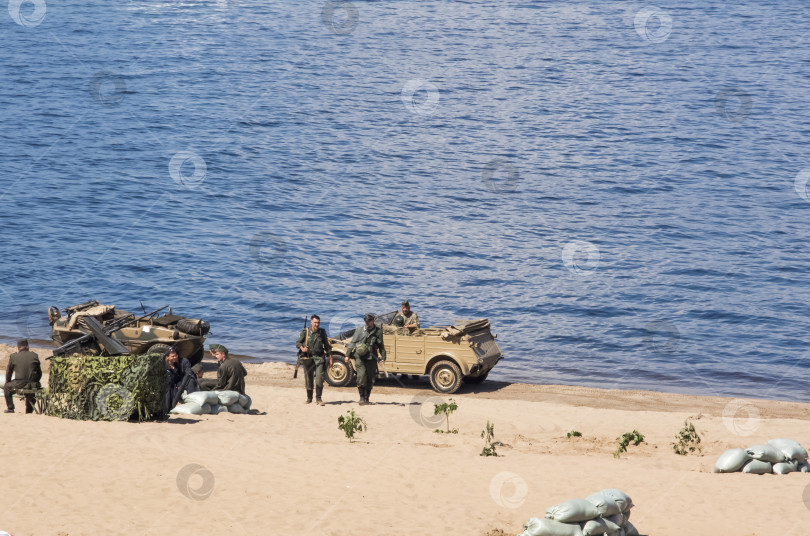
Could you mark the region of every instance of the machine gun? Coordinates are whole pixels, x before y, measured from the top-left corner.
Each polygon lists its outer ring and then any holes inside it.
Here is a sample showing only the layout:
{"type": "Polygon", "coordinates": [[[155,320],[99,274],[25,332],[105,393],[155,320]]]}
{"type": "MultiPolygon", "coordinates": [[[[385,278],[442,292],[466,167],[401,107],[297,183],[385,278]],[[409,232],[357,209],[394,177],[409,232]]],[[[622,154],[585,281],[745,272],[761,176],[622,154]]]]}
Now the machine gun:
{"type": "Polygon", "coordinates": [[[153,316],[168,307],[167,305],[137,318],[132,313],[110,321],[103,325],[95,318],[88,316],[82,320],[89,329],[89,333],[72,340],[60,346],[53,351],[53,356],[65,356],[80,351],[85,344],[95,340],[104,352],[110,355],[129,354],[129,350],[120,342],[111,336],[114,332],[153,316]]]}

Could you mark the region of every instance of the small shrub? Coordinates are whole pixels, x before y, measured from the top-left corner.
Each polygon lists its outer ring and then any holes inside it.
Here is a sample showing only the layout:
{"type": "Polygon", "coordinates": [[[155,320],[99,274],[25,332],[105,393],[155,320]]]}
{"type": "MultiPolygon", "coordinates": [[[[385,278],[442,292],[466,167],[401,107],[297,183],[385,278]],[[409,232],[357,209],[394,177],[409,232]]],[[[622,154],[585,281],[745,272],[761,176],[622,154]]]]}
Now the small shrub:
{"type": "Polygon", "coordinates": [[[691,421],[691,417],[684,421],[684,428],[680,430],[676,437],[676,441],[672,444],[675,454],[680,455],[685,455],[696,452],[701,453],[702,451],[700,435],[696,431],[694,425],[691,421]]]}
{"type": "Polygon", "coordinates": [[[572,437],[582,437],[582,434],[578,431],[574,430],[572,431],[567,433],[566,435],[567,439],[570,439],[572,437]]]}
{"type": "Polygon", "coordinates": [[[492,441],[494,437],[494,425],[487,421],[486,428],[481,432],[481,437],[485,439],[485,446],[479,456],[499,456],[496,451],[495,446],[492,441]]]}
{"type": "Polygon", "coordinates": [[[350,410],[346,416],[338,416],[338,428],[344,431],[347,438],[352,442],[356,432],[363,432],[367,430],[367,425],[363,418],[360,417],[355,414],[354,410],[350,410]]]}
{"type": "Polygon", "coordinates": [[[449,415],[458,409],[456,402],[451,398],[448,403],[436,404],[434,406],[434,415],[444,414],[446,418],[446,422],[447,430],[445,431],[438,429],[434,430],[434,433],[449,433],[456,434],[458,433],[458,429],[451,430],[449,426],[449,415]]]}
{"type": "Polygon", "coordinates": [[[618,448],[613,454],[614,458],[620,458],[621,453],[627,451],[627,447],[631,442],[634,446],[644,441],[644,436],[636,430],[631,431],[633,432],[626,433],[617,439],[618,443],[618,448]]]}

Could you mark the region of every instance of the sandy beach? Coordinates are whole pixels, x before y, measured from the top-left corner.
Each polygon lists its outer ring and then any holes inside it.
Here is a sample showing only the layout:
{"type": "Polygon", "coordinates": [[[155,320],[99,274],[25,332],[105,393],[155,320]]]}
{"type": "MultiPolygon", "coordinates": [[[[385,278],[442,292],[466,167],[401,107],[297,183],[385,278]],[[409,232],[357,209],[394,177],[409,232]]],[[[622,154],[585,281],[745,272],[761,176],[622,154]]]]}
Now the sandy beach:
{"type": "MultiPolygon", "coordinates": [[[[292,379],[293,366],[282,363],[248,364],[247,392],[253,399],[253,415],[173,416],[163,423],[81,422],[23,413],[20,401],[15,414],[2,414],[3,476],[1,529],[17,536],[38,535],[137,534],[358,535],[377,534],[489,536],[519,534],[529,517],[542,517],[547,507],[612,486],[626,492],[636,503],[629,520],[644,534],[659,536],[683,535],[796,536],[810,534],[810,474],[766,475],[712,474],[713,463],[725,449],[750,446],[781,436],[810,446],[810,404],[572,387],[486,382],[451,395],[459,407],[449,423],[459,434],[434,434],[433,404],[439,401],[426,380],[384,380],[372,393],[373,406],[359,407],[355,388],[325,388],[326,407],[304,404],[303,378],[292,379]],[[704,443],[702,455],[675,456],[671,445],[687,417],[692,417],[704,443]],[[368,429],[351,444],[337,427],[337,417],[352,408],[367,421],[368,429]],[[494,423],[499,457],[481,457],[481,433],[487,421],[494,423]],[[616,437],[636,429],[647,439],[615,460],[616,437]],[[566,439],[567,431],[580,431],[583,437],[566,439]]],[[[4,371],[10,347],[0,345],[0,363],[4,371]]],[[[43,358],[51,350],[37,350],[43,358]]]]}

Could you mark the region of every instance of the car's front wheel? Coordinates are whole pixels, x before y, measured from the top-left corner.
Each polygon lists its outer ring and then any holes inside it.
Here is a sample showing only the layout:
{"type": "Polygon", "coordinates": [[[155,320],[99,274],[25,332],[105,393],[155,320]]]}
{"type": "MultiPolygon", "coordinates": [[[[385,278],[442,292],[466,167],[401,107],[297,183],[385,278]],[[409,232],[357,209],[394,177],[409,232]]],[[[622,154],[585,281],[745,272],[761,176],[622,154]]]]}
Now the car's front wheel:
{"type": "Polygon", "coordinates": [[[430,383],[434,390],[440,393],[451,394],[455,392],[460,388],[462,381],[462,376],[460,368],[454,362],[447,360],[442,360],[433,365],[430,371],[430,383]]]}
{"type": "Polygon", "coordinates": [[[334,355],[331,366],[327,366],[325,377],[327,383],[332,386],[337,387],[344,387],[351,384],[355,377],[355,373],[342,356],[334,355]]]}

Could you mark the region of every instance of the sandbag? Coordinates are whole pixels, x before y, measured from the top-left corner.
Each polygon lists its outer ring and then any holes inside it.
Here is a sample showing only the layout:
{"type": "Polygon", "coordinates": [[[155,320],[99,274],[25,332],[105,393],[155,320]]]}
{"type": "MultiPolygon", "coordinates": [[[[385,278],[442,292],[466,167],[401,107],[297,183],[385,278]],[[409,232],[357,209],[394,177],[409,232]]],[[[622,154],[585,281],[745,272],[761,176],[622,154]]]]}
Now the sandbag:
{"type": "Polygon", "coordinates": [[[247,395],[241,395],[240,393],[239,400],[239,404],[246,410],[250,410],[251,405],[252,403],[252,399],[247,395]]]}
{"type": "Polygon", "coordinates": [[[626,524],[627,520],[627,516],[621,513],[611,516],[603,516],[605,520],[606,520],[620,527],[622,527],[626,524]]]}
{"type": "Polygon", "coordinates": [[[201,406],[204,404],[218,404],[218,399],[216,393],[211,391],[198,391],[189,394],[185,392],[182,396],[183,402],[192,402],[196,403],[201,406]]]}
{"type": "Polygon", "coordinates": [[[605,533],[609,535],[614,535],[623,529],[622,528],[621,524],[613,521],[615,518],[622,521],[624,520],[623,516],[619,515],[608,518],[604,518],[603,520],[605,523],[607,529],[605,533]]]}
{"type": "Polygon", "coordinates": [[[206,403],[201,406],[201,414],[210,414],[211,412],[211,405],[207,403],[206,403]]]}
{"type": "Polygon", "coordinates": [[[193,402],[189,402],[180,404],[175,407],[171,409],[169,413],[174,414],[187,414],[198,415],[202,414],[202,408],[200,405],[193,402]]]}
{"type": "Polygon", "coordinates": [[[639,536],[639,533],[637,529],[628,521],[626,524],[625,528],[625,532],[626,536],[639,536]]]}
{"type": "Polygon", "coordinates": [[[525,526],[526,530],[519,536],[583,536],[581,529],[579,524],[571,524],[558,522],[550,519],[531,518],[525,526]]]}
{"type": "Polygon", "coordinates": [[[790,461],[781,462],[773,464],[772,471],[775,474],[786,474],[791,472],[795,472],[799,470],[799,463],[795,460],[788,460],[790,461]]]}
{"type": "Polygon", "coordinates": [[[608,488],[601,491],[600,493],[605,496],[613,499],[618,505],[622,513],[629,511],[633,506],[631,498],[623,492],[617,489],[613,488],[608,488]]]}
{"type": "Polygon", "coordinates": [[[803,463],[799,464],[798,469],[799,472],[805,473],[810,472],[810,464],[806,461],[803,463]]]}
{"type": "Polygon", "coordinates": [[[586,497],[587,500],[596,506],[601,516],[609,516],[617,514],[621,512],[619,505],[610,497],[608,497],[599,492],[586,497]]]}
{"type": "Polygon", "coordinates": [[[545,515],[546,518],[565,523],[587,521],[599,517],[600,513],[596,506],[584,499],[573,499],[548,508],[545,515]]]}
{"type": "Polygon", "coordinates": [[[581,525],[583,535],[588,536],[601,535],[607,532],[608,528],[605,522],[602,518],[595,518],[597,519],[590,520],[586,522],[581,525]]]}
{"type": "Polygon", "coordinates": [[[808,460],[808,454],[806,450],[802,445],[795,441],[790,439],[773,439],[768,441],[768,444],[771,445],[779,450],[785,455],[788,460],[796,460],[800,464],[808,460]]]}
{"type": "Polygon", "coordinates": [[[229,412],[228,411],[228,407],[224,405],[220,404],[213,406],[212,407],[212,414],[225,413],[229,412]]]}
{"type": "Polygon", "coordinates": [[[726,450],[718,459],[715,465],[714,470],[715,473],[730,473],[739,471],[751,458],[751,457],[745,449],[738,448],[726,450]]]}
{"type": "Polygon", "coordinates": [[[227,411],[231,413],[239,414],[243,414],[247,412],[240,404],[239,402],[236,402],[227,407],[227,411]]]}
{"type": "Polygon", "coordinates": [[[234,403],[239,401],[240,394],[235,391],[216,391],[220,405],[229,406],[234,403]]]}
{"type": "Polygon", "coordinates": [[[759,460],[754,459],[749,461],[742,469],[742,473],[755,474],[766,474],[771,473],[772,469],[772,465],[770,462],[759,460]]]}
{"type": "Polygon", "coordinates": [[[768,444],[756,445],[749,447],[746,451],[753,459],[772,463],[778,463],[786,460],[785,454],[777,448],[768,444]]]}

